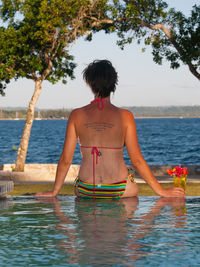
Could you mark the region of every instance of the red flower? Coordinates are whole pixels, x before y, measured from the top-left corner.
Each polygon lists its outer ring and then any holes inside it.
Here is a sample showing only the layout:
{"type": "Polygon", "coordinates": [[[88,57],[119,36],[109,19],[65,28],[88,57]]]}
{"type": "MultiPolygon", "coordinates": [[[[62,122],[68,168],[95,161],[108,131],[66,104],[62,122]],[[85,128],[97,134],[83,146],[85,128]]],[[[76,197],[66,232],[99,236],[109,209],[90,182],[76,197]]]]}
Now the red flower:
{"type": "Polygon", "coordinates": [[[182,171],[182,172],[184,176],[188,174],[187,168],[185,166],[182,171]]]}
{"type": "Polygon", "coordinates": [[[171,168],[165,171],[167,172],[167,173],[172,176],[173,174],[173,172],[171,168]]]}
{"type": "Polygon", "coordinates": [[[165,171],[170,175],[173,176],[173,175],[178,177],[185,176],[188,174],[187,169],[187,167],[185,167],[181,168],[181,165],[179,165],[172,169],[171,168],[165,171]]]}

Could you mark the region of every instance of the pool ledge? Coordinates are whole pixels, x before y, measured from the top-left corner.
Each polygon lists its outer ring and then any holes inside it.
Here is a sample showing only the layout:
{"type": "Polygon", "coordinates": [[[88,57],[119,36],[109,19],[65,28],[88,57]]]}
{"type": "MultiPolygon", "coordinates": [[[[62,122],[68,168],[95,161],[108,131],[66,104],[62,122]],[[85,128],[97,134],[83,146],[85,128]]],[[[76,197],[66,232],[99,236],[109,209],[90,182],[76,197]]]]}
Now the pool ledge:
{"type": "MultiPolygon", "coordinates": [[[[6,164],[0,166],[0,181],[12,181],[17,184],[18,183],[54,183],[57,165],[55,164],[25,164],[25,172],[12,172],[12,164],[6,164]]],[[[151,169],[154,175],[160,183],[169,183],[173,182],[173,178],[166,174],[166,169],[173,167],[171,166],[150,166],[151,169]]],[[[200,182],[200,166],[187,166],[189,174],[187,182],[200,182]]],[[[77,176],[79,171],[80,165],[72,164],[68,172],[67,176],[65,180],[65,184],[72,184],[77,176]]],[[[137,183],[145,183],[136,172],[135,179],[137,183]]]]}
{"type": "Polygon", "coordinates": [[[14,189],[14,185],[13,181],[9,181],[5,180],[4,181],[0,180],[0,198],[6,197],[8,193],[12,191],[14,189]]]}

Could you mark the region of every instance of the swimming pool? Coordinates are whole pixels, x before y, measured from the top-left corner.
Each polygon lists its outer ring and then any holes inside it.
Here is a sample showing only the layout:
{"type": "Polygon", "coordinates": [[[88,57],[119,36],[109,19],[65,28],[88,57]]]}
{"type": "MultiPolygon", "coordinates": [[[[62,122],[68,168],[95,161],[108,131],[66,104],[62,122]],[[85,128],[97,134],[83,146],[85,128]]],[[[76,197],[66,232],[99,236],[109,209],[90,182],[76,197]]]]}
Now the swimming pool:
{"type": "Polygon", "coordinates": [[[74,197],[67,196],[52,200],[38,200],[31,197],[13,197],[0,201],[0,266],[177,266],[200,266],[199,256],[200,246],[200,197],[188,197],[186,201],[179,199],[169,199],[154,197],[143,197],[120,200],[98,200],[94,204],[93,200],[79,200],[74,197]]]}

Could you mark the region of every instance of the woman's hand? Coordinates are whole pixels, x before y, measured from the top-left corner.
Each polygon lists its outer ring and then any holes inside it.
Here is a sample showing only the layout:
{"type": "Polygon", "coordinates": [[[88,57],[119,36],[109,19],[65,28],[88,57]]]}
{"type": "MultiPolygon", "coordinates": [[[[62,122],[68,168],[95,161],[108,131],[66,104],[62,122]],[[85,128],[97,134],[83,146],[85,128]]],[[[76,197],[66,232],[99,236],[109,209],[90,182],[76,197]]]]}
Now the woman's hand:
{"type": "Polygon", "coordinates": [[[162,190],[160,194],[159,195],[163,197],[185,197],[185,192],[183,188],[179,187],[175,187],[171,188],[167,188],[169,189],[162,188],[162,190]]]}
{"type": "Polygon", "coordinates": [[[52,191],[48,191],[44,192],[40,192],[34,195],[34,197],[38,197],[41,198],[39,197],[44,198],[42,197],[47,198],[52,198],[56,197],[56,194],[52,191]]]}

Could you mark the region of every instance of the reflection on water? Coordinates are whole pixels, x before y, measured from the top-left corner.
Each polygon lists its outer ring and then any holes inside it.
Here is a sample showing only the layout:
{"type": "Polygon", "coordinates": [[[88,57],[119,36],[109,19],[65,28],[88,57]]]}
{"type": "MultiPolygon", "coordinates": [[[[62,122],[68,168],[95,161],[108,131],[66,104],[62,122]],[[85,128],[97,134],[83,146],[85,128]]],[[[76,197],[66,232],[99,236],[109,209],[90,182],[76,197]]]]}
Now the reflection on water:
{"type": "Polygon", "coordinates": [[[200,231],[198,224],[200,217],[200,198],[188,198],[185,204],[185,199],[173,199],[150,197],[133,198],[118,200],[100,200],[93,202],[93,200],[83,200],[72,197],[63,197],[59,199],[45,199],[39,200],[33,199],[17,198],[12,201],[8,200],[9,205],[4,205],[1,210],[0,220],[1,226],[1,242],[0,261],[2,266],[10,265],[15,266],[168,266],[174,266],[176,263],[179,266],[196,266],[200,263],[198,255],[199,251],[200,231]]]}
{"type": "Polygon", "coordinates": [[[0,215],[2,210],[11,207],[9,206],[13,206],[13,203],[11,199],[9,200],[5,197],[0,197],[0,215]]]}

